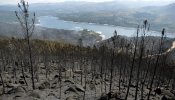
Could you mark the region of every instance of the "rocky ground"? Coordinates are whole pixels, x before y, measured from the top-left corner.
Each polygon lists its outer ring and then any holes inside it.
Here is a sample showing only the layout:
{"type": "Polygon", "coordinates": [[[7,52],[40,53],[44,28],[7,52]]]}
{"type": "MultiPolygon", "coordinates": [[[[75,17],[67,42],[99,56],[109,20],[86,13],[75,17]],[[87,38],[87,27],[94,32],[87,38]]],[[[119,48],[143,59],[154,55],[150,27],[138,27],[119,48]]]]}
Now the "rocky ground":
{"type": "MultiPolygon", "coordinates": [[[[107,94],[109,90],[109,79],[108,75],[107,78],[102,80],[98,75],[97,75],[96,79],[92,79],[90,74],[87,75],[86,83],[87,83],[85,87],[85,76],[83,73],[83,85],[81,85],[81,70],[75,70],[74,73],[70,70],[64,71],[62,73],[62,79],[60,84],[60,80],[59,75],[57,70],[52,70],[50,74],[49,72],[48,78],[46,78],[45,71],[45,69],[41,67],[40,71],[37,74],[37,76],[35,81],[36,89],[32,91],[31,81],[31,77],[29,73],[25,72],[25,77],[28,84],[29,85],[26,85],[22,75],[19,71],[16,75],[16,77],[8,72],[6,72],[2,73],[3,77],[3,80],[5,84],[5,93],[3,93],[2,82],[1,83],[0,92],[1,95],[0,100],[83,100],[84,92],[85,94],[85,100],[110,100],[108,99],[107,98],[107,94]]],[[[126,94],[126,83],[122,82],[121,87],[121,91],[119,94],[118,85],[119,87],[118,82],[119,77],[115,76],[113,79],[112,91],[113,91],[111,100],[123,100],[126,94]]],[[[161,100],[162,97],[165,96],[170,99],[167,100],[174,100],[175,98],[174,94],[167,88],[161,87],[161,91],[160,95],[155,95],[155,91],[151,93],[151,100],[161,100]]],[[[133,100],[135,95],[135,87],[131,86],[129,95],[128,100],[133,100]]],[[[145,86],[144,88],[144,97],[147,97],[147,95],[149,91],[145,86]]],[[[139,98],[141,93],[139,89],[139,98]]],[[[168,99],[163,99],[166,100],[168,99]]]]}

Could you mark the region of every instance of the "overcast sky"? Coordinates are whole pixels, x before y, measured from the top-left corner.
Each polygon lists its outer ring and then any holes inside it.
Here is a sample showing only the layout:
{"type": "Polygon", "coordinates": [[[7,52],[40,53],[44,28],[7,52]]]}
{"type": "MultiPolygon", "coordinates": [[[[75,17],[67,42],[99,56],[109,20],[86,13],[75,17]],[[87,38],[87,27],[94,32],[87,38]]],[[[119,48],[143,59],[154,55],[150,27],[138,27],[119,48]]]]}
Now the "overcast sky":
{"type": "MultiPolygon", "coordinates": [[[[162,5],[171,3],[175,2],[175,0],[25,0],[28,1],[30,3],[52,3],[57,2],[72,1],[82,1],[97,2],[112,1],[128,2],[132,2],[130,3],[135,2],[139,2],[140,3],[141,2],[150,4],[148,3],[151,3],[157,5],[162,5]]],[[[21,0],[0,0],[0,4],[16,4],[21,0]]]]}

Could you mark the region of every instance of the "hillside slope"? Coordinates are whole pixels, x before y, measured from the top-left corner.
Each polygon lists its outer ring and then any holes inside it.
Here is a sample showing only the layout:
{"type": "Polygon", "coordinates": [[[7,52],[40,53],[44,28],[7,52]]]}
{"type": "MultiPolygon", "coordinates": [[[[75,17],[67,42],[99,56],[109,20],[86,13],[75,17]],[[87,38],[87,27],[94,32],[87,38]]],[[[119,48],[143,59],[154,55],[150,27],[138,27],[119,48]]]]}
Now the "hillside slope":
{"type": "MultiPolygon", "coordinates": [[[[63,29],[57,30],[59,29],[55,29],[40,27],[36,26],[36,28],[33,35],[32,34],[32,38],[37,39],[51,40],[56,41],[64,42],[73,44],[77,44],[78,43],[78,39],[80,39],[80,37],[83,41],[84,45],[90,45],[90,46],[96,43],[97,42],[102,40],[102,37],[100,36],[101,35],[92,31],[83,30],[83,31],[64,30],[63,29]]],[[[23,32],[20,26],[18,25],[20,24],[14,24],[0,23],[0,35],[2,36],[11,37],[15,37],[22,38],[24,37],[23,32]]]]}

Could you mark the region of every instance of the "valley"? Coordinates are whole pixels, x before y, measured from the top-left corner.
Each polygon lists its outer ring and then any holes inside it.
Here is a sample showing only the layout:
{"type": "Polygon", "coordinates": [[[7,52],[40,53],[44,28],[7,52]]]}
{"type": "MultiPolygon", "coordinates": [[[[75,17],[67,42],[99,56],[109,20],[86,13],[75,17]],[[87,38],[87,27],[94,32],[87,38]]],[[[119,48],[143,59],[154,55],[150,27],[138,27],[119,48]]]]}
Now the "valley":
{"type": "MultiPolygon", "coordinates": [[[[164,5],[159,1],[149,2],[151,1],[138,1],[136,0],[124,2],[119,0],[113,1],[109,1],[87,2],[91,0],[83,1],[67,1],[50,3],[51,1],[34,1],[29,2],[22,0],[17,3],[17,1],[8,1],[18,5],[10,5],[10,3],[6,5],[0,5],[0,100],[175,100],[175,34],[174,13],[175,4],[166,1],[164,5]]],[[[7,1],[0,1],[1,4],[7,1]]]]}

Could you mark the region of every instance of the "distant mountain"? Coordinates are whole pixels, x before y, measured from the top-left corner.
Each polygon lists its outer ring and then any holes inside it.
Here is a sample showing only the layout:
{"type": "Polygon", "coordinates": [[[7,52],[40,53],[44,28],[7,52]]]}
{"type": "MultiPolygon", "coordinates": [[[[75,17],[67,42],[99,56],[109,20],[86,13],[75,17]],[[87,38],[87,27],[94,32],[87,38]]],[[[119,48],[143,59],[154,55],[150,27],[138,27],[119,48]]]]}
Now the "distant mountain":
{"type": "Polygon", "coordinates": [[[17,5],[0,5],[0,11],[13,11],[17,10],[17,5]]]}
{"type": "Polygon", "coordinates": [[[175,9],[175,3],[171,3],[173,4],[168,4],[170,5],[165,6],[165,10],[170,11],[174,11],[175,9]]]}
{"type": "Polygon", "coordinates": [[[155,21],[153,22],[157,24],[154,24],[158,26],[164,27],[168,30],[172,31],[170,32],[175,32],[175,22],[174,24],[175,12],[174,14],[175,10],[175,3],[170,4],[165,6],[158,6],[146,7],[142,8],[143,13],[144,12],[148,12],[154,15],[155,17],[156,15],[156,19],[152,21],[155,21]]]}
{"type": "MultiPolygon", "coordinates": [[[[33,11],[50,11],[52,10],[69,12],[70,11],[75,12],[79,12],[84,11],[82,12],[101,11],[113,11],[127,9],[143,9],[157,11],[155,10],[160,10],[165,11],[163,10],[169,11],[173,11],[175,7],[175,3],[170,4],[165,6],[144,6],[144,4],[140,4],[139,2],[139,5],[135,4],[136,3],[128,2],[127,4],[119,1],[103,2],[94,2],[76,1],[66,1],[68,2],[54,3],[38,3],[30,4],[30,10],[33,11]]],[[[17,4],[15,5],[0,5],[0,11],[13,11],[18,9],[17,4]]]]}
{"type": "MultiPolygon", "coordinates": [[[[127,6],[118,2],[104,2],[100,3],[90,2],[84,2],[68,1],[70,2],[54,3],[42,3],[30,4],[30,10],[33,11],[52,11],[52,10],[68,12],[79,12],[83,11],[84,12],[89,11],[87,12],[92,11],[101,11],[105,10],[106,11],[110,10],[110,11],[112,10],[123,9],[127,8],[127,6]]],[[[12,11],[17,10],[17,5],[0,5],[0,11],[12,11]]]]}
{"type": "Polygon", "coordinates": [[[169,4],[171,5],[161,6],[150,6],[139,8],[134,8],[132,9],[127,7],[124,9],[113,9],[106,11],[94,10],[90,12],[80,12],[62,13],[58,14],[58,16],[60,19],[72,21],[81,22],[97,23],[102,24],[106,24],[119,26],[130,27],[137,27],[137,25],[141,25],[143,21],[143,20],[147,19],[151,25],[151,28],[149,29],[156,31],[160,31],[164,28],[166,28],[167,32],[174,33],[175,33],[175,25],[174,21],[175,15],[175,4],[169,4]]]}
{"type": "MultiPolygon", "coordinates": [[[[164,6],[150,6],[137,8],[140,6],[133,7],[134,4],[124,4],[120,2],[117,1],[107,2],[96,3],[92,2],[75,2],[71,1],[73,2],[52,3],[45,4],[47,3],[30,4],[30,11],[32,12],[36,12],[37,16],[49,16],[47,15],[58,17],[61,19],[66,20],[80,22],[86,22],[104,24],[105,24],[128,27],[134,27],[134,29],[138,25],[142,24],[143,20],[147,19],[150,22],[151,26],[150,30],[160,31],[163,29],[161,28],[166,28],[167,32],[174,33],[175,33],[175,25],[174,21],[175,15],[175,3],[164,6]]],[[[17,11],[17,5],[1,5],[0,8],[0,16],[1,22],[12,22],[17,19],[16,18],[14,12],[16,9],[17,11]]]]}
{"type": "Polygon", "coordinates": [[[175,11],[175,3],[173,3],[168,5],[162,6],[150,6],[142,7],[142,10],[146,11],[153,12],[161,14],[165,14],[172,13],[175,11]]]}

